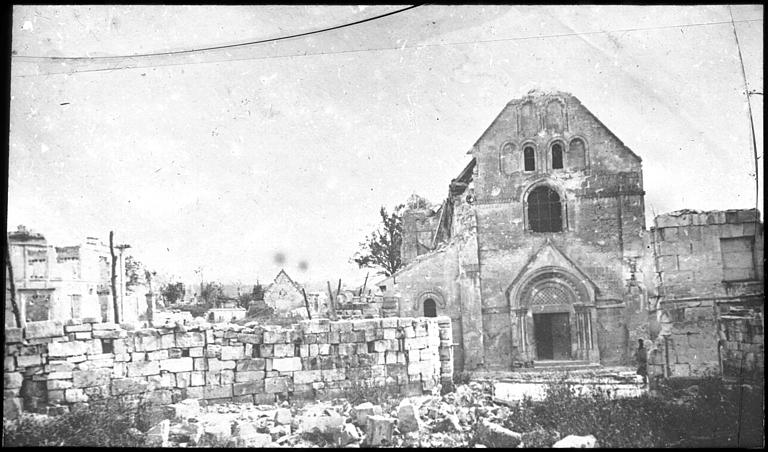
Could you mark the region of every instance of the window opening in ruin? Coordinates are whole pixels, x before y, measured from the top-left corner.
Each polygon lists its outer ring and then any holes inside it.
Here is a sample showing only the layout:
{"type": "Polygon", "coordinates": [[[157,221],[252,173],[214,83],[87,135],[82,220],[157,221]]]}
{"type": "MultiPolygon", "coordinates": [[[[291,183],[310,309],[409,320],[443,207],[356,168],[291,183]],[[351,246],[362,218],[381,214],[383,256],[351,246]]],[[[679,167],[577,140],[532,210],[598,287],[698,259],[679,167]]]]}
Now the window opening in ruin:
{"type": "Polygon", "coordinates": [[[367,347],[368,353],[374,353],[375,351],[375,343],[374,341],[371,341],[367,342],[367,347]]]}
{"type": "Polygon", "coordinates": [[[535,171],[535,152],[532,146],[528,146],[524,148],[524,167],[525,171],[535,171]]]}
{"type": "Polygon", "coordinates": [[[554,143],[551,148],[552,156],[552,169],[563,169],[563,150],[562,145],[558,143],[554,143]]]}
{"type": "Polygon", "coordinates": [[[541,186],[532,190],[527,200],[529,225],[530,229],[535,232],[562,232],[562,217],[560,197],[555,190],[545,186],[541,186]]]}
{"type": "Polygon", "coordinates": [[[113,342],[111,339],[103,339],[101,340],[102,344],[102,353],[114,353],[114,349],[113,342]]]}
{"type": "Polygon", "coordinates": [[[743,237],[721,238],[720,243],[722,256],[723,276],[723,281],[735,281],[756,280],[756,274],[754,252],[754,236],[741,236],[743,237]]]}
{"type": "Polygon", "coordinates": [[[429,298],[424,301],[424,317],[436,317],[437,315],[437,308],[435,300],[429,298]]]}

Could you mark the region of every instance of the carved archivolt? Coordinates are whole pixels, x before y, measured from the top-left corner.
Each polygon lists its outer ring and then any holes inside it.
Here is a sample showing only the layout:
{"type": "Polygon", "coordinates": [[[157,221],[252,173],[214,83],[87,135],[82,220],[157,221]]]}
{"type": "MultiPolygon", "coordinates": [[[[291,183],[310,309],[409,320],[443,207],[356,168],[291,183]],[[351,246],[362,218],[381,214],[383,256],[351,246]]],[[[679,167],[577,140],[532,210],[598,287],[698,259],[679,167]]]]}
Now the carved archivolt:
{"type": "Polygon", "coordinates": [[[591,304],[591,296],[584,282],[571,273],[558,268],[548,267],[535,272],[516,287],[510,287],[508,293],[510,305],[513,309],[526,308],[531,304],[545,305],[549,304],[554,305],[578,303],[583,304],[591,304]]]}

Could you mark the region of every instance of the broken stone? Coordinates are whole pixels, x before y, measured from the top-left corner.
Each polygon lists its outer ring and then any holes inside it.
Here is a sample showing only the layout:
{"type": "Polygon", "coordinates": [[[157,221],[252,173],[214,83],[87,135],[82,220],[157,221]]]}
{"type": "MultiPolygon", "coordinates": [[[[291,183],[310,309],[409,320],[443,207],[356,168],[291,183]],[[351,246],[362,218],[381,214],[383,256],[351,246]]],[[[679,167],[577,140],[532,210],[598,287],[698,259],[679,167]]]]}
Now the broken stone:
{"type": "Polygon", "coordinates": [[[346,423],[343,427],[340,436],[339,434],[340,445],[345,446],[351,443],[358,443],[360,440],[360,434],[357,428],[354,424],[350,423],[346,423]]]}
{"type": "Polygon", "coordinates": [[[185,399],[180,402],[169,406],[174,410],[173,417],[177,419],[185,420],[196,417],[200,412],[200,402],[196,399],[185,399]]]}
{"type": "Polygon", "coordinates": [[[394,426],[396,419],[391,417],[377,415],[367,416],[366,425],[366,434],[365,443],[369,446],[374,446],[391,445],[394,426]]]}
{"type": "Polygon", "coordinates": [[[220,443],[225,442],[231,438],[231,425],[229,419],[218,422],[213,422],[208,424],[204,426],[204,430],[205,436],[215,442],[220,443]]]}
{"type": "Polygon", "coordinates": [[[440,432],[463,432],[458,416],[450,414],[445,416],[442,420],[438,422],[435,428],[435,431],[440,432]]]}
{"type": "Polygon", "coordinates": [[[290,425],[292,421],[292,415],[290,409],[286,408],[279,408],[276,412],[274,418],[274,422],[279,425],[290,425]]]}
{"type": "Polygon", "coordinates": [[[275,425],[268,429],[269,433],[274,440],[278,440],[282,438],[291,434],[291,425],[275,425]]]}
{"type": "Polygon", "coordinates": [[[257,428],[253,425],[248,423],[238,423],[235,428],[235,433],[232,439],[237,447],[250,447],[261,448],[272,442],[271,434],[259,432],[257,428]]]}
{"type": "Polygon", "coordinates": [[[365,427],[366,423],[367,417],[371,415],[382,415],[382,410],[381,406],[372,404],[371,402],[365,402],[354,407],[355,415],[355,422],[358,426],[365,427]]]}
{"type": "Polygon", "coordinates": [[[417,406],[413,402],[408,399],[404,399],[398,407],[398,429],[402,432],[408,432],[419,431],[421,424],[417,406]]]}
{"type": "Polygon", "coordinates": [[[204,432],[203,427],[197,423],[191,423],[183,422],[185,423],[174,425],[170,431],[170,438],[179,443],[185,442],[194,445],[198,444],[204,432]]]}
{"type": "Polygon", "coordinates": [[[337,412],[324,406],[313,406],[308,409],[299,419],[298,431],[309,432],[317,431],[320,433],[329,433],[333,431],[339,431],[344,424],[344,418],[337,412]]]}
{"type": "Polygon", "coordinates": [[[553,444],[551,448],[594,448],[598,445],[596,439],[593,435],[581,436],[573,435],[569,435],[553,444]]]}
{"type": "Polygon", "coordinates": [[[491,447],[503,447],[516,448],[522,441],[522,436],[521,434],[507,429],[497,424],[491,422],[484,419],[482,420],[478,434],[481,442],[491,447]]]}
{"type": "Polygon", "coordinates": [[[147,445],[157,447],[166,447],[168,443],[170,431],[170,421],[166,419],[162,421],[158,424],[151,428],[145,435],[147,445]]]}

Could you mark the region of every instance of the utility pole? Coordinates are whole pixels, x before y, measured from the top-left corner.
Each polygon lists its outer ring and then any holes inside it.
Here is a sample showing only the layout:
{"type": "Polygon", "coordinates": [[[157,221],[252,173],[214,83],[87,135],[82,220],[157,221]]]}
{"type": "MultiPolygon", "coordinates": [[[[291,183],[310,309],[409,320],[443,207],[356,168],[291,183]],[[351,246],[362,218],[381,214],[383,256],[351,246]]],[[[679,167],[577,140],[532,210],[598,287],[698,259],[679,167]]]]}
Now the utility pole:
{"type": "MultiPolygon", "coordinates": [[[[756,141],[753,116],[750,98],[750,94],[758,94],[762,95],[762,93],[755,91],[750,91],[747,81],[743,58],[732,12],[731,5],[728,6],[733,31],[737,48],[744,85],[745,93],[748,109],[750,123],[753,152],[755,176],[755,204],[756,216],[755,220],[756,226],[760,221],[758,212],[759,206],[759,193],[760,189],[758,173],[759,171],[759,158],[756,141]]],[[[755,226],[755,240],[757,240],[759,228],[755,226]]]]}
{"type": "Polygon", "coordinates": [[[120,269],[120,281],[119,285],[120,289],[119,300],[119,305],[121,310],[120,317],[124,319],[125,317],[123,309],[125,305],[125,293],[126,289],[125,282],[125,264],[124,262],[123,251],[131,246],[127,244],[122,244],[114,246],[120,251],[119,257],[120,269]]]}
{"type": "Polygon", "coordinates": [[[113,301],[114,316],[113,317],[115,323],[120,323],[119,308],[117,295],[116,288],[116,257],[114,249],[114,231],[110,231],[109,236],[109,244],[111,259],[111,286],[113,301]]]}
{"type": "Polygon", "coordinates": [[[5,255],[9,278],[10,299],[12,311],[16,322],[16,326],[20,328],[24,326],[22,320],[16,298],[16,291],[13,270],[12,263],[10,255],[9,246],[6,246],[6,251],[5,255]]]}

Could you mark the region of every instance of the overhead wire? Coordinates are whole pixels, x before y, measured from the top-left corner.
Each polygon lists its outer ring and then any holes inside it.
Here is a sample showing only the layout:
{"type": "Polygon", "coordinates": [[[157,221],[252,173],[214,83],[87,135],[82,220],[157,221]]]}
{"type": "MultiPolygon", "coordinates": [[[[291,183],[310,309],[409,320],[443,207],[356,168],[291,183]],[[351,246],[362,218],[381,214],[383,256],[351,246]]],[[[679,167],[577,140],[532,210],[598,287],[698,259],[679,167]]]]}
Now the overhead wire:
{"type": "Polygon", "coordinates": [[[270,38],[240,43],[214,46],[176,51],[159,52],[138,54],[109,56],[87,56],[83,57],[51,56],[38,56],[16,55],[13,57],[20,58],[58,60],[84,60],[93,61],[109,59],[121,59],[147,57],[162,56],[168,56],[227,49],[250,46],[270,42],[275,42],[332,31],[372,21],[407,11],[421,6],[421,4],[417,4],[397,10],[352,22],[326,28],[274,38],[270,38]]]}
{"type": "MultiPolygon", "coordinates": [[[[555,34],[479,40],[408,45],[374,48],[357,49],[323,52],[308,52],[285,55],[254,56],[239,58],[230,58],[207,61],[194,61],[141,64],[125,64],[113,67],[90,69],[76,69],[72,68],[67,70],[28,74],[18,74],[14,77],[30,77],[95,72],[99,72],[129,69],[141,69],[145,68],[230,62],[286,58],[309,56],[345,54],[379,51],[414,49],[460,45],[493,43],[528,40],[558,38],[611,33],[628,33],[642,31],[698,27],[731,24],[731,21],[710,22],[649,27],[644,27],[555,34]]],[[[33,57],[17,55],[13,58],[29,58],[53,60],[60,57],[33,57]]],[[[184,51],[188,54],[207,51],[215,47],[184,51]]],[[[734,22],[737,23],[762,21],[764,19],[745,19],[734,22]]],[[[127,56],[120,59],[128,59],[136,58],[140,56],[127,56]]],[[[270,42],[270,40],[263,40],[258,43],[270,42]]],[[[69,59],[73,61],[83,61],[79,59],[69,59]]],[[[164,56],[160,54],[151,54],[155,56],[164,56]]],[[[119,57],[111,57],[115,59],[119,57]]]]}
{"type": "MultiPolygon", "coordinates": [[[[759,166],[758,161],[759,159],[757,147],[753,116],[750,98],[750,92],[745,69],[740,45],[732,12],[731,6],[728,5],[729,14],[730,14],[732,27],[739,58],[741,71],[744,83],[745,93],[749,116],[753,149],[753,154],[755,169],[755,207],[756,223],[759,222],[759,180],[758,176],[759,166]]],[[[755,227],[755,238],[757,239],[759,227],[755,227]]]]}

